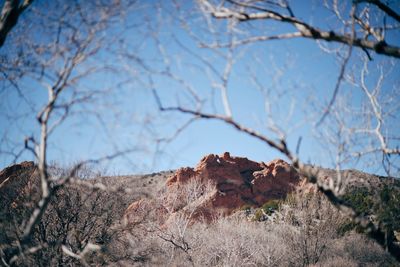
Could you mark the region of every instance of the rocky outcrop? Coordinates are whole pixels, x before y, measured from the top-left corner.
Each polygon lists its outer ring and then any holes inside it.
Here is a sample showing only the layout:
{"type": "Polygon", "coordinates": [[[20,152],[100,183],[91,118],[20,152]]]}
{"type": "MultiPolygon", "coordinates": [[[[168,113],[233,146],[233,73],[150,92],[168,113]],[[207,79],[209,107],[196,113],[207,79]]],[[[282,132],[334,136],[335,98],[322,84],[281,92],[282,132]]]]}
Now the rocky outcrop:
{"type": "MultiPolygon", "coordinates": [[[[248,206],[259,207],[269,200],[282,199],[295,190],[297,186],[301,183],[301,179],[295,169],[291,167],[288,163],[280,159],[277,159],[267,163],[260,163],[241,157],[233,157],[227,152],[220,156],[213,154],[208,155],[202,158],[198,165],[194,168],[187,167],[179,169],[167,179],[165,191],[163,195],[163,201],[161,198],[157,205],[162,206],[171,214],[178,212],[183,212],[189,214],[194,218],[204,218],[209,221],[214,217],[223,214],[228,215],[244,206],[248,206]],[[204,190],[206,184],[213,186],[213,190],[204,190]],[[167,201],[164,199],[175,199],[175,201],[167,201]],[[178,199],[181,205],[176,205],[178,199]],[[183,199],[187,199],[186,203],[183,199]],[[195,180],[196,185],[193,184],[195,180]],[[187,196],[191,194],[194,196],[187,196]]],[[[131,205],[130,209],[127,210],[126,216],[134,217],[136,206],[145,206],[143,200],[131,205]]]]}

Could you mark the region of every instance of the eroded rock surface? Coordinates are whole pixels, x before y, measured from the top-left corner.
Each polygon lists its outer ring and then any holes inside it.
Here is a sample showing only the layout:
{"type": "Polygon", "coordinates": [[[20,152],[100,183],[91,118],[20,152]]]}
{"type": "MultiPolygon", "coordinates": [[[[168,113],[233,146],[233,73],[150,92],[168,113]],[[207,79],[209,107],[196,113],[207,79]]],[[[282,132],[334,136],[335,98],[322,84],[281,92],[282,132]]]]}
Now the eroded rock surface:
{"type": "Polygon", "coordinates": [[[157,201],[140,200],[132,204],[126,213],[126,217],[134,221],[140,217],[141,212],[137,212],[138,218],[134,219],[137,207],[163,210],[163,217],[174,216],[179,212],[184,213],[193,218],[202,218],[208,221],[217,216],[230,214],[244,206],[260,207],[266,202],[273,199],[282,199],[295,190],[301,182],[299,175],[287,162],[277,159],[267,163],[260,163],[241,157],[233,157],[226,151],[223,155],[210,154],[202,158],[198,165],[194,168],[187,167],[179,169],[167,179],[166,188],[157,201]]]}

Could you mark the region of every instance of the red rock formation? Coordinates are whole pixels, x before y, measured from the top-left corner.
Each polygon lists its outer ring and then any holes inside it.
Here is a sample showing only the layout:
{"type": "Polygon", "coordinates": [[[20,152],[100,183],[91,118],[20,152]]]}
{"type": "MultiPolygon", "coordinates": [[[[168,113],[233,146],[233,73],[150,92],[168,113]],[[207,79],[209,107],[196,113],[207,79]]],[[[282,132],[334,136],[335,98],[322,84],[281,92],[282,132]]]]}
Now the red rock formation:
{"type": "Polygon", "coordinates": [[[199,203],[196,202],[196,207],[194,211],[190,204],[177,209],[169,207],[168,200],[160,204],[165,206],[168,211],[190,213],[194,217],[204,217],[208,220],[220,214],[230,214],[245,205],[259,207],[269,200],[274,199],[281,199],[285,198],[287,194],[294,191],[301,181],[298,174],[289,164],[282,160],[278,159],[265,164],[252,161],[246,158],[237,157],[233,157],[227,152],[220,156],[212,154],[205,156],[195,168],[189,168],[189,167],[178,169],[172,176],[168,178],[166,183],[167,187],[166,194],[177,194],[180,190],[184,190],[186,184],[195,179],[199,179],[203,183],[211,183],[215,185],[215,189],[206,196],[202,196],[199,203]]]}
{"type": "Polygon", "coordinates": [[[167,185],[170,185],[176,183],[183,183],[190,179],[192,177],[196,175],[195,170],[194,172],[193,168],[185,167],[177,170],[176,173],[167,180],[167,185]]]}

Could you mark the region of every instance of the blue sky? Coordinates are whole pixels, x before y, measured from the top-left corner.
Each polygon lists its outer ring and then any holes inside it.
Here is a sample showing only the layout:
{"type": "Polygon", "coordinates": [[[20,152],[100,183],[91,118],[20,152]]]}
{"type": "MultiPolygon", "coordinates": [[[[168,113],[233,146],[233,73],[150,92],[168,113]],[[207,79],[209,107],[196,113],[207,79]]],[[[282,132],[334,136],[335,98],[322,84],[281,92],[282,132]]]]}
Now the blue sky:
{"type": "MultiPolygon", "coordinates": [[[[182,28],[172,5],[164,4],[159,14],[155,13],[151,5],[143,4],[140,8],[127,15],[126,20],[116,24],[107,33],[116,36],[120,32],[122,41],[113,43],[77,69],[76,74],[91,65],[115,67],[115,72],[101,70],[81,81],[78,86],[82,92],[97,90],[104,92],[91,102],[72,109],[72,115],[56,130],[49,143],[49,161],[55,161],[65,165],[89,158],[98,158],[118,150],[134,148],[135,152],[103,164],[100,168],[111,174],[122,174],[173,169],[183,166],[193,166],[205,155],[211,153],[219,154],[228,151],[235,155],[266,162],[282,156],[261,142],[240,132],[221,122],[199,120],[192,124],[169,143],[156,144],[155,139],[169,137],[190,118],[178,113],[160,113],[150,89],[155,88],[166,106],[179,104],[194,107],[193,99],[182,84],[159,72],[166,71],[166,57],[171,72],[185,84],[189,84],[204,101],[204,111],[222,113],[223,109],[219,90],[212,87],[219,81],[208,66],[197,57],[206,58],[217,72],[222,73],[227,62],[220,55],[227,55],[228,49],[213,50],[200,47],[188,32],[182,28]],[[117,55],[122,51],[137,56],[154,71],[150,74],[126,55],[117,55]],[[131,29],[122,28],[123,23],[138,24],[131,29]],[[167,56],[160,54],[160,45],[167,56]]],[[[313,126],[320,117],[317,108],[325,107],[331,96],[339,71],[339,63],[336,56],[322,51],[313,40],[291,39],[282,41],[262,42],[236,48],[232,55],[236,59],[228,83],[228,93],[234,119],[275,139],[276,135],[267,129],[269,114],[278,126],[287,132],[289,148],[295,150],[298,139],[302,138],[299,157],[304,161],[329,167],[334,167],[335,147],[328,143],[320,133],[329,128],[329,119],[318,130],[313,126]],[[254,78],[261,84],[264,94],[254,85],[254,78]],[[271,105],[271,113],[265,111],[266,99],[271,105]]],[[[30,76],[20,80],[19,84],[26,96],[35,106],[32,110],[9,84],[2,83],[1,98],[0,134],[4,136],[6,132],[13,145],[1,143],[2,150],[8,150],[12,145],[20,148],[26,136],[38,136],[38,126],[35,120],[35,112],[46,100],[46,92],[41,84],[35,82],[35,77],[30,76]],[[4,115],[24,115],[11,120],[4,115]]],[[[203,18],[194,12],[193,4],[188,1],[182,6],[181,14],[193,33],[205,41],[228,38],[225,22],[213,22],[218,35],[207,33],[203,18]]],[[[294,1],[293,12],[310,23],[334,29],[336,23],[331,13],[321,7],[308,8],[314,4],[294,1]]],[[[341,88],[339,101],[348,101],[349,107],[359,111],[365,101],[361,90],[344,83],[341,88]]],[[[399,91],[400,66],[396,62],[381,89],[386,96],[399,91]]],[[[259,22],[247,33],[238,33],[238,37],[261,32],[278,32],[291,28],[280,24],[259,22]]],[[[377,63],[390,61],[387,57],[374,55],[374,61],[370,63],[370,86],[374,84],[378,74],[377,63]]],[[[370,158],[357,162],[353,161],[343,167],[359,168],[371,172],[381,172],[381,166],[366,166],[370,158]]],[[[360,72],[359,52],[356,48],[351,61],[354,75],[360,72]]],[[[398,118],[393,118],[386,129],[391,134],[399,136],[398,118]]],[[[28,11],[19,26],[29,25],[34,29],[43,25],[32,25],[33,16],[28,11]]],[[[0,55],[15,55],[16,51],[10,42],[0,50],[0,55]]],[[[11,157],[3,153],[0,157],[0,168],[11,164],[11,157]]],[[[395,44],[399,45],[400,36],[398,32],[387,38],[395,44]]],[[[50,27],[48,36],[36,36],[38,44],[52,37],[50,27]]],[[[37,1],[32,8],[40,10],[46,4],[42,1],[37,1]]],[[[24,152],[18,160],[33,159],[30,153],[24,152]]],[[[13,31],[14,37],[27,28],[20,28],[13,31]]],[[[71,97],[72,89],[65,92],[65,101],[71,97]]],[[[398,95],[393,94],[392,104],[397,102],[398,95]]],[[[32,32],[25,33],[27,39],[33,36],[32,32]]],[[[399,145],[398,139],[392,145],[399,145]]],[[[339,47],[334,44],[328,44],[332,47],[339,47]]]]}

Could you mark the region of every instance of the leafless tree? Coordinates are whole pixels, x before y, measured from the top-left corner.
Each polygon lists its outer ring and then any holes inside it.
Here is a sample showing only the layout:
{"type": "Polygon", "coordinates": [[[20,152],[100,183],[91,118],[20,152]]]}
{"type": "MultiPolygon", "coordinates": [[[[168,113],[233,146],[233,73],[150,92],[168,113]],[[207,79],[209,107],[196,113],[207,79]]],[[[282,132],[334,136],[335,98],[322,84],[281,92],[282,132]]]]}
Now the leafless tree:
{"type": "MultiPolygon", "coordinates": [[[[358,1],[348,4],[337,1],[325,1],[317,8],[324,9],[330,16],[329,21],[311,23],[297,16],[292,4],[288,1],[198,1],[200,13],[197,24],[190,22],[185,13],[181,12],[180,23],[195,42],[216,57],[207,58],[197,55],[176,36],[171,37],[185,53],[191,54],[194,61],[205,69],[205,76],[210,82],[211,93],[207,94],[203,88],[194,91],[200,94],[188,96],[189,101],[178,101],[175,105],[161,97],[159,88],[153,86],[154,95],[159,108],[163,112],[176,112],[184,114],[194,120],[202,119],[220,121],[250,136],[254,137],[290,160],[295,168],[311,182],[317,184],[319,189],[337,208],[346,213],[369,232],[375,232],[379,235],[385,232],[361,214],[357,213],[341,199],[346,184],[345,177],[341,177],[340,170],[344,167],[358,161],[373,163],[376,168],[383,169],[388,176],[393,177],[399,174],[398,163],[399,152],[394,140],[398,140],[393,124],[398,124],[398,82],[385,85],[386,89],[382,91],[382,85],[388,75],[396,75],[391,72],[383,72],[382,67],[397,69],[400,49],[395,44],[394,38],[398,37],[399,16],[395,8],[380,1],[358,1]],[[288,131],[275,120],[268,121],[267,130],[260,130],[235,116],[235,107],[230,99],[230,92],[234,78],[231,74],[244,56],[249,56],[255,45],[271,41],[280,42],[299,38],[312,39],[327,56],[336,55],[339,65],[336,82],[332,85],[333,93],[326,103],[319,100],[315,103],[309,102],[305,104],[315,106],[314,115],[309,118],[312,122],[308,127],[329,137],[331,145],[326,150],[336,150],[333,160],[338,174],[327,183],[320,181],[317,169],[311,168],[300,159],[298,153],[301,137],[294,147],[289,141],[288,131]],[[362,95],[363,102],[354,106],[349,94],[362,95]],[[343,87],[357,89],[356,92],[342,89],[343,87]],[[380,158],[371,162],[371,156],[380,158]],[[375,68],[382,71],[376,76],[375,68]],[[287,31],[291,26],[294,31],[287,31]]],[[[241,72],[243,78],[252,82],[262,90],[265,85],[258,83],[256,72],[248,68],[245,75],[241,72]]],[[[265,114],[269,117],[274,103],[269,101],[265,114]]],[[[173,61],[166,51],[163,55],[167,63],[173,61]]],[[[272,94],[279,94],[279,88],[272,88],[272,94]]],[[[176,10],[185,9],[176,4],[176,10]]],[[[168,67],[164,73],[168,73],[172,70],[168,67]]],[[[161,44],[163,51],[168,50],[161,44]]],[[[182,86],[182,92],[187,91],[182,86]]],[[[398,252],[392,251],[393,256],[398,252]]]]}
{"type": "Polygon", "coordinates": [[[338,212],[327,200],[324,196],[314,193],[295,195],[295,199],[290,200],[280,208],[279,219],[291,226],[295,226],[295,231],[289,230],[287,235],[283,237],[288,239],[287,243],[292,248],[289,250],[295,252],[292,258],[294,262],[301,262],[301,265],[306,266],[313,264],[317,264],[333,240],[338,237],[338,230],[345,220],[343,215],[338,212]]]}
{"type": "MultiPolygon", "coordinates": [[[[40,195],[27,220],[20,226],[22,230],[13,244],[9,244],[13,249],[9,250],[5,264],[17,263],[19,258],[27,253],[38,253],[46,244],[48,238],[44,236],[43,245],[34,246],[34,240],[37,229],[47,229],[42,224],[56,223],[57,208],[48,209],[53,198],[72,197],[62,193],[66,184],[72,180],[76,180],[80,171],[86,164],[95,163],[125,154],[133,149],[118,150],[105,156],[81,161],[60,176],[51,175],[48,164],[49,142],[55,131],[68,119],[77,113],[92,112],[96,100],[106,95],[110,89],[105,85],[100,88],[92,88],[87,81],[107,71],[114,71],[108,63],[96,64],[96,57],[101,52],[105,53],[114,40],[112,37],[104,35],[106,29],[112,26],[117,15],[121,20],[124,12],[132,3],[113,3],[105,4],[99,1],[88,3],[75,2],[67,4],[62,1],[54,1],[50,3],[40,3],[37,8],[31,8],[26,19],[7,37],[17,45],[8,44],[3,47],[7,52],[1,57],[2,93],[12,95],[16,93],[27,109],[21,112],[8,113],[7,103],[1,104],[7,120],[11,125],[26,117],[31,118],[34,113],[39,131],[27,135],[21,146],[14,146],[11,142],[12,150],[19,148],[18,152],[7,152],[17,160],[26,151],[31,152],[37,164],[37,169],[40,179],[40,195]],[[28,90],[35,90],[37,95],[47,94],[47,100],[37,102],[28,90]],[[35,37],[35,31],[40,32],[41,36],[35,37]],[[31,25],[38,26],[31,30],[31,25]]],[[[15,24],[19,15],[33,1],[25,1],[20,6],[19,1],[6,1],[2,14],[1,35],[2,46],[7,34],[15,24]]],[[[54,242],[61,242],[63,252],[76,259],[83,259],[84,255],[97,247],[86,240],[84,245],[79,242],[78,252],[71,251],[61,239],[55,238],[54,242]]],[[[4,132],[1,143],[6,145],[10,142],[9,133],[4,132]]],[[[80,220],[81,214],[76,214],[68,220],[80,220]]],[[[62,234],[66,235],[69,229],[65,229],[62,234]]]]}
{"type": "MultiPolygon", "coordinates": [[[[26,151],[30,152],[37,163],[41,195],[27,221],[21,227],[22,231],[13,247],[12,259],[39,252],[43,248],[33,246],[34,231],[52,214],[46,213],[53,197],[60,193],[69,181],[81,186],[87,182],[75,178],[86,163],[95,163],[128,153],[116,146],[115,153],[103,157],[80,162],[63,175],[55,178],[49,174],[49,151],[52,146],[50,141],[57,129],[77,113],[98,115],[96,101],[111,97],[111,89],[141,77],[135,82],[146,88],[150,88],[159,110],[165,113],[176,112],[184,115],[170,135],[157,138],[157,143],[167,143],[176,138],[190,125],[200,119],[219,121],[262,142],[285,157],[338,208],[347,214],[368,231],[382,234],[382,229],[347,205],[341,198],[347,182],[339,170],[357,161],[367,162],[384,169],[387,175],[393,177],[399,174],[398,160],[399,150],[396,143],[399,138],[394,125],[398,124],[398,105],[399,85],[395,78],[400,50],[393,39],[398,36],[399,18],[396,8],[381,1],[354,1],[350,3],[335,1],[324,1],[319,7],[330,15],[329,20],[312,22],[312,17],[304,19],[289,1],[214,1],[198,0],[195,10],[178,1],[167,4],[160,3],[152,5],[144,20],[119,27],[118,21],[140,13],[128,13],[135,1],[113,1],[109,3],[98,1],[66,3],[62,1],[53,1],[46,3],[27,1],[5,1],[0,18],[1,76],[1,93],[17,98],[24,108],[19,111],[5,103],[0,104],[11,128],[34,120],[38,131],[25,133],[25,142],[15,143],[14,132],[5,129],[0,141],[2,154],[11,155],[16,162],[26,151]],[[298,39],[309,39],[328,56],[336,57],[338,68],[335,82],[331,84],[332,92],[326,101],[315,100],[314,96],[321,88],[310,92],[305,101],[306,113],[313,109],[312,115],[303,119],[312,121],[308,126],[310,130],[327,139],[337,173],[336,178],[326,183],[320,180],[317,168],[311,168],[299,154],[302,137],[293,143],[288,126],[297,127],[290,119],[284,121],[274,116],[274,111],[280,107],[279,99],[288,98],[293,101],[284,104],[285,110],[283,117],[289,118],[296,115],[296,88],[308,88],[308,82],[288,84],[280,81],[285,71],[270,58],[267,64],[259,54],[262,49],[251,50],[257,45],[263,45],[270,41],[283,43],[298,39]],[[255,125],[246,120],[248,114],[237,114],[236,102],[232,101],[232,92],[239,87],[253,88],[262,94],[266,119],[255,125]],[[124,30],[135,28],[138,23],[147,34],[144,38],[154,50],[150,60],[143,60],[135,51],[146,43],[135,43],[131,35],[124,35],[124,30]],[[91,83],[96,76],[111,73],[117,77],[120,70],[130,74],[132,78],[98,88],[91,83]],[[266,84],[257,74],[258,69],[269,70],[270,83],[266,84]],[[351,101],[351,94],[362,94],[362,103],[356,106],[351,101]],[[48,98],[37,100],[27,88],[37,88],[37,95],[45,94],[48,98]],[[162,27],[181,25],[181,30],[169,33],[162,27]],[[203,82],[199,89],[194,79],[208,80],[208,87],[203,82]],[[163,87],[166,81],[170,81],[170,92],[163,87]],[[392,86],[383,85],[385,80],[394,81],[392,86]],[[112,55],[110,62],[103,61],[105,55],[112,55]],[[203,49],[194,51],[193,43],[203,49]],[[179,53],[188,57],[182,60],[179,53]],[[251,63],[243,63],[249,58],[251,63]]],[[[87,242],[77,249],[63,245],[60,249],[70,257],[85,262],[87,255],[97,246],[87,242]]],[[[163,235],[164,240],[174,245],[179,244],[185,253],[189,251],[185,237],[188,221],[187,217],[179,228],[184,235],[175,240],[169,235],[163,235]]],[[[101,184],[91,184],[89,188],[110,189],[101,184]]],[[[292,57],[285,67],[290,68],[292,57]]],[[[190,198],[183,201],[194,201],[190,198]]]]}
{"type": "Polygon", "coordinates": [[[202,203],[214,193],[216,189],[214,184],[209,181],[205,182],[198,177],[194,177],[182,185],[174,185],[164,191],[165,197],[160,197],[161,205],[167,209],[169,218],[163,227],[157,227],[158,231],[156,231],[157,236],[171,246],[170,260],[173,261],[177,250],[184,253],[191,264],[194,264],[190,251],[196,246],[197,240],[196,236],[188,237],[189,227],[197,220],[201,221],[203,215],[199,212],[199,208],[202,203]]]}

